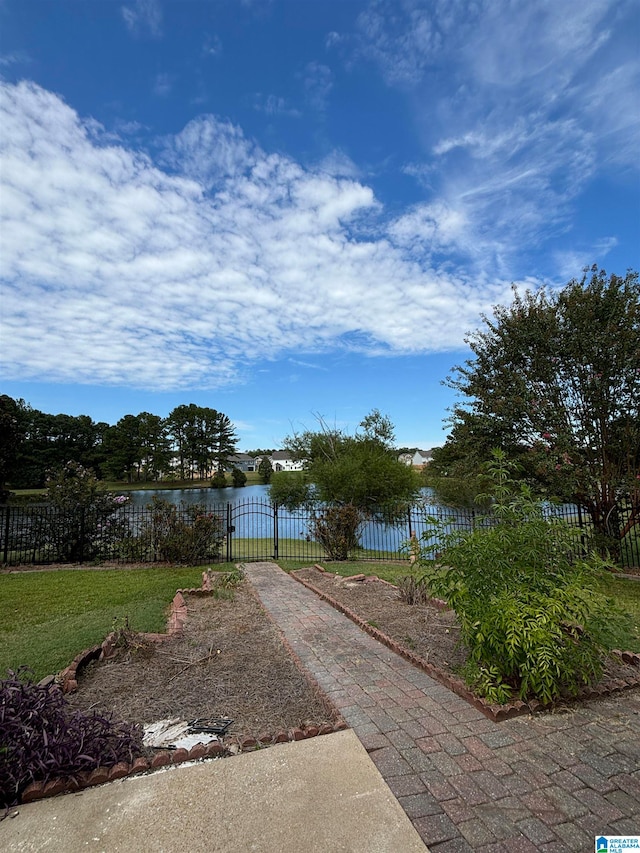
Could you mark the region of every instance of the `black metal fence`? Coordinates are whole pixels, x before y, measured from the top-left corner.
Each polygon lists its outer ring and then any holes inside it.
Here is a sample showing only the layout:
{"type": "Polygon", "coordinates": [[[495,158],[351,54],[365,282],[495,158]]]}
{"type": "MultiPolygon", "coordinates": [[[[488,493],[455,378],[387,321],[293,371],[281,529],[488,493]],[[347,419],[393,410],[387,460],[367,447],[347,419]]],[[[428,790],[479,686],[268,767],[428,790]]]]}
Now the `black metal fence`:
{"type": "MultiPolygon", "coordinates": [[[[328,559],[326,551],[314,535],[314,520],[321,508],[290,511],[258,498],[245,501],[194,507],[171,505],[170,513],[160,513],[156,508],[125,504],[101,515],[90,509],[60,510],[50,505],[0,506],[0,560],[4,565],[103,562],[148,562],[176,560],[176,554],[187,554],[194,559],[232,561],[274,558],[316,561],[328,559]]],[[[455,530],[468,530],[487,520],[480,511],[419,505],[392,515],[378,514],[375,520],[364,523],[359,532],[360,546],[349,555],[352,559],[380,561],[410,560],[412,539],[437,547],[443,533],[455,530]]],[[[576,529],[577,548],[588,550],[596,541],[590,520],[579,507],[549,505],[548,514],[565,520],[576,529]]],[[[611,542],[616,543],[618,563],[624,567],[640,567],[640,528],[632,527],[623,537],[613,535],[611,542]]],[[[621,506],[615,517],[619,534],[630,519],[630,507],[621,506]]]]}

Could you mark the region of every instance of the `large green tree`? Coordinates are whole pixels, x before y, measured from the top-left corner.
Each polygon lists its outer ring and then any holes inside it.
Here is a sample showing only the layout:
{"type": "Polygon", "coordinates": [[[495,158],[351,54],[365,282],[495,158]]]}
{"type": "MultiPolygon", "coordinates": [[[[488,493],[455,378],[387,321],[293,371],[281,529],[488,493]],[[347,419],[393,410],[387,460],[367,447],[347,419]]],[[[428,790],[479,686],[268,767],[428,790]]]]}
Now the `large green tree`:
{"type": "Polygon", "coordinates": [[[140,421],[138,416],[127,414],[120,419],[114,426],[108,428],[105,434],[104,443],[106,458],[103,468],[107,476],[115,480],[126,479],[129,483],[139,479],[144,451],[142,438],[140,432],[140,421]]]}
{"type": "Polygon", "coordinates": [[[14,399],[6,395],[0,395],[0,501],[4,501],[8,494],[6,487],[7,481],[11,482],[17,470],[19,449],[24,439],[24,435],[21,424],[20,415],[20,407],[14,399]]]}
{"type": "Polygon", "coordinates": [[[42,412],[19,400],[17,402],[20,427],[23,438],[19,446],[14,485],[20,488],[43,486],[48,472],[53,469],[60,468],[72,460],[87,468],[99,469],[104,459],[103,452],[103,436],[108,424],[96,423],[87,415],[73,416],[65,414],[51,414],[42,412]]]}
{"type": "Polygon", "coordinates": [[[273,467],[270,459],[268,455],[264,455],[261,460],[259,464],[257,469],[263,484],[269,484],[273,474],[273,467]]]}
{"type": "Polygon", "coordinates": [[[357,433],[352,436],[337,428],[330,428],[322,418],[318,418],[319,429],[305,431],[285,439],[284,446],[294,458],[303,462],[307,480],[312,487],[312,496],[322,502],[342,505],[349,504],[364,512],[387,509],[399,502],[413,500],[419,487],[419,481],[413,469],[398,461],[394,443],[393,425],[387,417],[375,410],[364,418],[357,433]]]}
{"type": "Polygon", "coordinates": [[[420,485],[419,477],[413,469],[398,461],[394,443],[394,430],[390,419],[374,409],[360,424],[360,430],[353,436],[337,428],[330,428],[322,418],[318,418],[319,428],[285,438],[284,446],[295,458],[304,462],[305,469],[302,475],[274,474],[270,486],[271,501],[291,508],[318,500],[325,507],[316,518],[315,535],[325,546],[332,558],[346,559],[348,552],[358,543],[357,530],[365,519],[383,515],[389,518],[400,511],[417,496],[420,485]]]}
{"type": "Polygon", "coordinates": [[[232,423],[228,416],[211,408],[191,404],[179,406],[173,409],[167,420],[169,430],[174,443],[179,463],[181,477],[193,479],[195,475],[203,479],[208,476],[212,468],[223,469],[228,466],[229,458],[236,453],[237,437],[232,423]]]}
{"type": "Polygon", "coordinates": [[[446,443],[442,446],[433,449],[430,462],[423,470],[424,483],[435,490],[437,503],[456,507],[465,506],[474,507],[478,502],[478,495],[486,492],[490,487],[483,473],[483,464],[488,458],[493,447],[502,446],[499,436],[486,434],[481,423],[468,412],[458,410],[457,421],[446,443]]]}
{"type": "Polygon", "coordinates": [[[165,472],[169,470],[172,455],[167,423],[165,419],[157,415],[142,411],[137,417],[139,425],[139,437],[142,451],[141,466],[141,473],[144,480],[156,480],[165,472]]]}
{"type": "Polygon", "coordinates": [[[490,445],[501,447],[523,464],[526,473],[553,494],[575,501],[589,512],[597,531],[606,536],[619,536],[640,520],[640,289],[637,272],[629,271],[623,278],[593,267],[558,291],[544,289],[515,296],[511,305],[495,307],[493,318],[484,317],[484,327],[466,338],[474,356],[456,369],[448,384],[463,394],[464,402],[454,408],[450,447],[457,445],[459,460],[487,452],[490,445]],[[621,498],[632,508],[625,528],[619,525],[615,514],[621,498]]]}

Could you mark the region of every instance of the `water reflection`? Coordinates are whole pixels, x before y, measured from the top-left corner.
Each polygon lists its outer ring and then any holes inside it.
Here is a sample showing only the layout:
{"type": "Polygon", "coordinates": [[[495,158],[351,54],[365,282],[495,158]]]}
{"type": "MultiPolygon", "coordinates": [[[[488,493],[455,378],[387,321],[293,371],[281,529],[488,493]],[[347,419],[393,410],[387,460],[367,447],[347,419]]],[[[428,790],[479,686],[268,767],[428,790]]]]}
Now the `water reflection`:
{"type": "MultiPolygon", "coordinates": [[[[290,511],[279,507],[277,522],[269,502],[269,487],[265,485],[254,485],[241,488],[214,489],[210,488],[139,490],[130,492],[131,506],[144,507],[150,504],[154,495],[176,505],[184,504],[189,505],[202,504],[218,512],[225,522],[233,526],[234,536],[241,539],[266,539],[275,537],[283,539],[313,541],[313,516],[305,509],[290,511]],[[233,507],[226,513],[229,503],[233,507]]],[[[437,515],[443,512],[441,507],[429,506],[425,508],[414,507],[409,515],[390,524],[374,521],[366,522],[361,529],[360,542],[364,549],[382,550],[391,554],[396,553],[404,546],[411,534],[419,537],[431,527],[426,517],[432,514],[437,515]]],[[[451,515],[455,518],[455,524],[465,524],[465,519],[456,517],[467,514],[444,510],[445,517],[451,515]]],[[[426,488],[421,490],[425,499],[434,493],[426,488]]]]}
{"type": "Polygon", "coordinates": [[[154,495],[177,505],[183,503],[187,505],[200,504],[211,506],[218,504],[235,503],[248,500],[268,500],[268,485],[254,485],[240,488],[227,487],[223,489],[205,488],[170,489],[156,489],[136,490],[128,492],[131,505],[138,506],[145,506],[151,502],[154,495]]]}

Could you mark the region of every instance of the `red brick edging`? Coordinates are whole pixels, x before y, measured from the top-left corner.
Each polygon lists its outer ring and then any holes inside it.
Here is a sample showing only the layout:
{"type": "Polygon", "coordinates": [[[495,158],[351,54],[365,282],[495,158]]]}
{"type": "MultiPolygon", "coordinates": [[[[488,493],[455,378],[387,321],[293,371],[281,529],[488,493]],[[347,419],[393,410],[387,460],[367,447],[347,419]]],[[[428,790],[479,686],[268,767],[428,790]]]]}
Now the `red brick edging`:
{"type": "MultiPolygon", "coordinates": [[[[290,573],[292,577],[346,616],[367,633],[434,679],[438,681],[475,707],[491,720],[498,722],[528,713],[547,710],[553,707],[553,703],[543,703],[535,699],[526,702],[518,700],[502,705],[492,704],[471,692],[462,679],[440,669],[422,658],[380,630],[370,625],[353,611],[313,584],[299,576],[295,570],[290,573]]],[[[600,698],[628,689],[640,686],[640,670],[635,677],[623,679],[609,679],[596,686],[582,688],[576,698],[581,699],[600,698]]],[[[617,650],[613,652],[625,663],[640,667],[640,654],[617,650]]],[[[434,605],[440,609],[448,607],[445,601],[433,600],[434,605]]],[[[374,576],[370,576],[383,583],[396,586],[374,576]]],[[[318,570],[325,572],[323,566],[315,565],[318,570]]]]}
{"type": "MultiPolygon", "coordinates": [[[[93,660],[101,660],[113,656],[118,640],[118,632],[114,631],[109,634],[101,644],[85,650],[76,655],[71,664],[62,671],[55,679],[61,686],[64,694],[74,691],[77,687],[77,672],[93,660]]],[[[182,635],[184,623],[187,618],[187,608],[184,594],[192,594],[209,595],[209,591],[193,589],[177,591],[172,601],[168,620],[166,633],[155,633],[147,632],[139,635],[144,639],[156,642],[161,642],[172,636],[182,635]]]]}
{"type": "Polygon", "coordinates": [[[297,741],[346,729],[348,724],[341,720],[334,724],[325,723],[319,724],[309,723],[302,727],[279,732],[273,735],[265,733],[257,737],[229,738],[224,745],[217,740],[208,744],[197,743],[189,750],[182,748],[158,751],[152,758],[138,757],[131,763],[122,762],[110,767],[100,767],[92,771],[79,773],[72,777],[33,782],[23,791],[20,800],[22,804],[99,785],[119,779],[190,761],[214,758],[227,757],[238,752],[253,750],[274,744],[297,741]]]}
{"type": "MultiPolygon", "coordinates": [[[[303,726],[273,733],[263,732],[256,738],[245,736],[229,736],[224,743],[214,741],[207,744],[197,743],[188,750],[183,748],[160,750],[150,758],[138,757],[132,763],[121,762],[110,767],[99,767],[91,771],[78,773],[71,777],[31,782],[22,793],[19,802],[26,803],[103,784],[107,782],[190,761],[224,757],[245,751],[249,751],[280,743],[298,741],[347,729],[347,723],[339,716],[335,723],[307,721],[303,726]]],[[[76,656],[70,665],[56,677],[48,676],[40,684],[58,683],[64,694],[77,689],[77,671],[93,660],[108,658],[114,654],[118,636],[117,632],[111,632],[101,644],[85,650],[76,656]]],[[[182,635],[187,617],[187,605],[184,595],[208,596],[213,594],[212,590],[204,587],[178,590],[173,599],[165,633],[143,633],[138,635],[154,642],[161,642],[170,637],[182,635]]],[[[284,643],[297,666],[301,667],[300,661],[289,645],[284,643]]]]}

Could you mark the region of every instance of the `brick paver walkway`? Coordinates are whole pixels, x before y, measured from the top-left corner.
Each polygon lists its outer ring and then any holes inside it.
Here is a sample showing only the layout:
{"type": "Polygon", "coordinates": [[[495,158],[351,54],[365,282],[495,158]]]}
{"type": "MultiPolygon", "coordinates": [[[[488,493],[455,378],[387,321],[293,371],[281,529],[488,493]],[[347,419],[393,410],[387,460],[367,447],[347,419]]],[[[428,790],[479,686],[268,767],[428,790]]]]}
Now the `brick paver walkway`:
{"type": "Polygon", "coordinates": [[[307,670],[314,677],[351,726],[432,853],[451,851],[528,851],[592,851],[596,835],[640,835],[640,694],[637,690],[616,698],[592,702],[575,711],[519,718],[495,724],[463,700],[381,644],[270,562],[244,565],[247,578],[307,670]]]}

